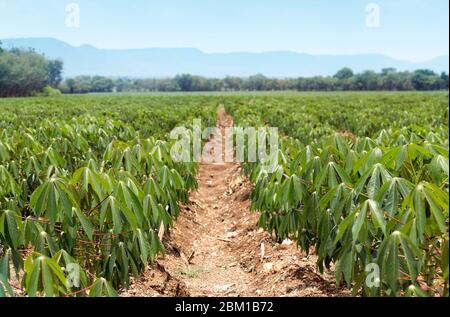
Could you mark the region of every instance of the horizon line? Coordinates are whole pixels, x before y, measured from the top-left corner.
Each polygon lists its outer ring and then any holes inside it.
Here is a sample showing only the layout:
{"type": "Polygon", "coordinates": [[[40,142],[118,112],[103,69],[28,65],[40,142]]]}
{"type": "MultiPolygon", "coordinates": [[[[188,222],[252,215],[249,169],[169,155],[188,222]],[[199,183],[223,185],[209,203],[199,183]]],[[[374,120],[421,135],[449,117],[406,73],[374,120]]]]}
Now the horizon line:
{"type": "Polygon", "coordinates": [[[344,54],[340,54],[310,53],[303,51],[284,50],[282,49],[266,51],[233,51],[215,52],[207,51],[193,47],[142,47],[120,48],[111,48],[101,47],[87,43],[77,45],[69,42],[69,41],[54,37],[40,36],[42,37],[19,37],[1,38],[0,41],[17,40],[30,40],[42,39],[58,41],[75,48],[90,47],[99,50],[121,51],[132,50],[164,49],[187,49],[196,50],[204,54],[212,55],[215,54],[257,54],[280,53],[302,54],[305,55],[321,57],[325,56],[330,57],[338,57],[347,56],[349,57],[361,55],[377,55],[390,58],[398,61],[407,62],[414,64],[418,64],[431,61],[439,58],[446,57],[448,58],[450,54],[449,52],[437,55],[431,58],[423,60],[413,60],[394,57],[390,55],[382,53],[371,52],[344,54]]]}

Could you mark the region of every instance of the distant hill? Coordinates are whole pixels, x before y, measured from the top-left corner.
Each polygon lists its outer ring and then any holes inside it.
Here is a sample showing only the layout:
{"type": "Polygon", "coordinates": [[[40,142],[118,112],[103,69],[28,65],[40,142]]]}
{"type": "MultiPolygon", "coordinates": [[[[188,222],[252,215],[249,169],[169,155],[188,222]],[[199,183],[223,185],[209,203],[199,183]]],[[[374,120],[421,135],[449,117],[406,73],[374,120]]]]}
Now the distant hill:
{"type": "Polygon", "coordinates": [[[448,71],[449,67],[449,56],[442,56],[423,63],[414,63],[395,59],[378,54],[342,55],[314,55],[282,51],[262,53],[247,53],[243,52],[229,53],[205,53],[199,50],[191,48],[159,48],[114,50],[108,49],[100,49],[87,45],[76,47],[55,39],[47,38],[25,38],[21,39],[1,39],[4,48],[26,48],[31,47],[50,58],[61,58],[65,64],[65,76],[91,75],[141,77],[167,77],[182,73],[187,73],[209,77],[223,77],[227,75],[244,77],[258,73],[273,77],[291,77],[323,75],[333,75],[341,68],[346,66],[351,68],[356,72],[367,70],[379,71],[383,68],[392,67],[402,70],[413,70],[423,68],[431,69],[437,72],[448,71]]]}

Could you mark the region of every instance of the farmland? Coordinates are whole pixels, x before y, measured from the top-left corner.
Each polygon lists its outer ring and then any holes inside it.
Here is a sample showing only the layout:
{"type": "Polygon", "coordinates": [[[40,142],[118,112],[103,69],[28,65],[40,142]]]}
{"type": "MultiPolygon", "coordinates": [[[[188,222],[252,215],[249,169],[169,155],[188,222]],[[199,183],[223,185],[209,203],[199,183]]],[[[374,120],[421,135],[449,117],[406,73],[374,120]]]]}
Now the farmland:
{"type": "Polygon", "coordinates": [[[274,243],[292,240],[302,252],[315,254],[319,274],[333,268],[336,285],[351,289],[354,295],[377,296],[448,296],[448,93],[430,93],[366,93],[258,94],[92,95],[0,100],[0,296],[117,296],[117,290],[130,287],[130,276],[139,276],[166,251],[161,239],[161,231],[170,232],[183,216],[182,206],[189,203],[191,194],[200,186],[198,172],[202,166],[194,162],[176,163],[169,154],[173,141],[167,136],[174,127],[192,124],[192,119],[201,118],[203,126],[215,126],[217,107],[222,104],[237,126],[278,127],[283,136],[277,152],[278,166],[273,172],[261,169],[261,162],[241,164],[243,173],[252,184],[250,199],[251,208],[259,218],[258,225],[272,235],[274,243]],[[378,270],[379,274],[368,284],[367,277],[378,270]]]}
{"type": "Polygon", "coordinates": [[[179,211],[177,202],[186,200],[188,191],[196,187],[194,164],[174,164],[170,156],[168,143],[156,139],[190,118],[201,117],[208,122],[213,122],[216,104],[201,98],[190,104],[189,98],[177,99],[152,98],[147,102],[145,98],[105,99],[101,97],[85,97],[54,100],[36,99],[2,101],[0,155],[1,236],[2,254],[1,263],[2,295],[11,275],[11,265],[16,273],[24,270],[23,285],[28,296],[43,294],[49,296],[85,293],[87,289],[92,296],[115,295],[114,286],[127,285],[130,273],[139,274],[150,260],[164,250],[157,234],[162,225],[168,228],[179,211]],[[61,269],[71,263],[76,265],[78,279],[71,289],[61,269]]]}
{"type": "Polygon", "coordinates": [[[448,296],[448,96],[442,94],[390,95],[363,95],[333,96],[327,99],[318,96],[298,102],[294,99],[280,99],[252,100],[248,106],[230,105],[228,111],[237,121],[252,125],[266,124],[278,127],[287,135],[292,136],[283,141],[278,152],[278,168],[270,172],[263,170],[260,163],[246,164],[245,171],[255,185],[252,195],[252,208],[261,212],[259,225],[275,234],[279,241],[289,238],[296,240],[301,249],[307,252],[313,247],[318,256],[317,266],[321,272],[332,263],[336,264],[335,274],[337,282],[345,281],[355,295],[361,288],[364,295],[381,296],[393,296],[401,294],[416,295],[438,294],[448,296]],[[371,264],[376,264],[380,274],[378,280],[366,283],[371,264]]]}

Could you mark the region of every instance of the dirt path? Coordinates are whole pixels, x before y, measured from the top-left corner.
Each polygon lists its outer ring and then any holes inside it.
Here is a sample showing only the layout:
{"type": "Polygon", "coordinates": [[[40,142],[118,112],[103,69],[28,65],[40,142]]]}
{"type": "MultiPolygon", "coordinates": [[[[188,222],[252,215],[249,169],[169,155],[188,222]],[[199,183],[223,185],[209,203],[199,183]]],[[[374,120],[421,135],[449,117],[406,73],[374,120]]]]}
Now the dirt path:
{"type": "MultiPolygon", "coordinates": [[[[199,189],[191,194],[190,203],[182,208],[182,214],[176,222],[173,230],[163,239],[168,253],[145,272],[143,276],[133,282],[129,290],[123,292],[121,296],[346,296],[348,292],[336,289],[333,276],[329,273],[322,277],[316,272],[314,255],[307,256],[301,253],[291,241],[286,241],[282,244],[274,243],[268,233],[257,228],[258,214],[250,212],[250,201],[251,185],[241,174],[240,164],[231,163],[219,163],[207,164],[201,163],[198,176],[199,189]]],[[[222,106],[218,113],[218,126],[222,129],[232,125],[232,118],[225,114],[222,106]]],[[[213,145],[218,141],[213,139],[209,145],[213,145]]]]}

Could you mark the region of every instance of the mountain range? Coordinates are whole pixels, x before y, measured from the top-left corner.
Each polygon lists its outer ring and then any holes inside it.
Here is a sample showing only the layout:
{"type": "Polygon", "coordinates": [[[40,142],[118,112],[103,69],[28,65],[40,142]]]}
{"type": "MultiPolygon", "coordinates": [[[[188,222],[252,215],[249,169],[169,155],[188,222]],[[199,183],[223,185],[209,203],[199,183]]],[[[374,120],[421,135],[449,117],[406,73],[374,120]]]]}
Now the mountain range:
{"type": "Polygon", "coordinates": [[[22,38],[18,39],[0,39],[3,48],[31,48],[49,58],[64,60],[64,77],[70,77],[81,75],[97,75],[119,77],[150,77],[154,78],[171,77],[177,74],[187,73],[209,77],[224,77],[228,75],[245,77],[259,73],[272,77],[307,77],[319,75],[325,76],[334,74],[343,67],[350,67],[356,72],[367,70],[379,71],[383,68],[392,67],[401,70],[431,69],[437,72],[449,71],[449,56],[441,56],[428,61],[417,63],[396,59],[380,54],[334,55],[315,55],[284,51],[277,51],[261,53],[238,52],[228,53],[206,53],[194,48],[158,48],[136,49],[101,49],[90,45],[74,46],[59,40],[51,38],[22,38]]]}

